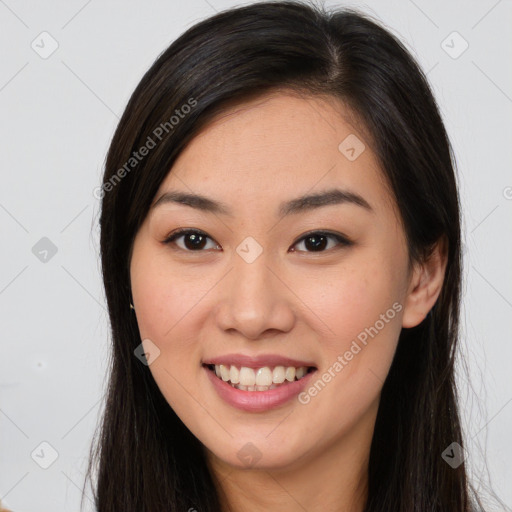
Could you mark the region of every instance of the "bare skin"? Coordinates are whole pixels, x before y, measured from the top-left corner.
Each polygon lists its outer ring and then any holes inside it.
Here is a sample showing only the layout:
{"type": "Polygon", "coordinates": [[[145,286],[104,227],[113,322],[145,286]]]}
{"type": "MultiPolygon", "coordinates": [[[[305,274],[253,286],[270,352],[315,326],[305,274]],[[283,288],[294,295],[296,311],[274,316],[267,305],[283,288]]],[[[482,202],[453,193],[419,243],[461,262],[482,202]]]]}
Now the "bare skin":
{"type": "Polygon", "coordinates": [[[395,351],[401,329],[418,325],[432,308],[440,292],[446,267],[445,253],[439,245],[428,262],[409,267],[405,237],[395,206],[369,142],[349,121],[348,111],[333,99],[305,97],[282,91],[234,107],[208,125],[182,152],[156,194],[155,201],[169,190],[200,194],[226,204],[233,216],[202,211],[187,205],[165,202],[151,209],[135,239],[130,269],[133,300],[142,341],[149,339],[161,352],[149,367],[166,400],[204,446],[209,467],[216,478],[224,512],[257,511],[362,512],[367,494],[368,458],[381,391],[395,351]],[[294,399],[277,408],[257,413],[240,410],[220,399],[202,364],[205,359],[229,353],[256,355],[267,353],[315,362],[318,378],[330,371],[330,381],[305,404],[294,399]],[[371,207],[371,211],[354,203],[332,204],[280,217],[277,212],[281,202],[334,188],[348,190],[362,197],[371,207]],[[337,146],[350,134],[355,134],[366,147],[352,162],[337,146]],[[167,245],[162,242],[177,228],[198,229],[207,236],[199,250],[187,233],[167,245]],[[249,264],[236,250],[248,236],[260,245],[262,253],[249,264]],[[323,230],[346,237],[353,244],[345,245],[329,235],[319,251],[304,235],[323,230]],[[345,356],[364,329],[379,325],[378,330],[349,360],[345,356]],[[238,455],[251,442],[259,454],[250,465],[238,455]],[[332,370],[340,355],[346,363],[340,371],[332,370]]]}

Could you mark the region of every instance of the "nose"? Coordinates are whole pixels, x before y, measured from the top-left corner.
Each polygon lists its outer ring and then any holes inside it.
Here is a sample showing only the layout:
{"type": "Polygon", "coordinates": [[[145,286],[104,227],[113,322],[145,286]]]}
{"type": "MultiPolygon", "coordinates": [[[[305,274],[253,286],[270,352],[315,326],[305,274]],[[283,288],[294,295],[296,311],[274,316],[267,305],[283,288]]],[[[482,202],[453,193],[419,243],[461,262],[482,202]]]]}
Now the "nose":
{"type": "Polygon", "coordinates": [[[216,320],[218,327],[225,331],[236,331],[245,338],[255,340],[291,330],[295,321],[295,316],[293,304],[293,294],[290,290],[285,278],[275,265],[270,263],[264,252],[254,261],[249,263],[237,255],[234,258],[233,267],[222,283],[221,300],[217,303],[216,314],[216,320]]]}

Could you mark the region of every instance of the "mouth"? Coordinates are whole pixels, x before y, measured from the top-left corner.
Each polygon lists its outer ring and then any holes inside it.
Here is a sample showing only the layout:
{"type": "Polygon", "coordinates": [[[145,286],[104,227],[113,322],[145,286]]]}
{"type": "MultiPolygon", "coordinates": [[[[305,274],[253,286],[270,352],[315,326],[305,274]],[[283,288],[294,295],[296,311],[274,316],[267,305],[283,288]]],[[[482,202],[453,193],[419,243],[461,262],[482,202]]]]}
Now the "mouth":
{"type": "Polygon", "coordinates": [[[302,379],[307,375],[317,370],[315,366],[285,366],[281,365],[252,367],[232,364],[219,364],[209,363],[202,366],[212,373],[216,378],[225,382],[234,388],[242,391],[261,392],[272,390],[302,379]]]}

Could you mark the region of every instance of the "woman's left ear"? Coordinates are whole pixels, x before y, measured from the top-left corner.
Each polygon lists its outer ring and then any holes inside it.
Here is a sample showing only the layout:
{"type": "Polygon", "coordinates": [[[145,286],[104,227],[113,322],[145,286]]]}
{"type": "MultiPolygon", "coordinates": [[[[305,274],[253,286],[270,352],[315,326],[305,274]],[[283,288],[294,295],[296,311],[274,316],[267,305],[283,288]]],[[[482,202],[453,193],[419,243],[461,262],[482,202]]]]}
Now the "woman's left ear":
{"type": "Polygon", "coordinates": [[[408,290],[405,302],[404,312],[402,318],[402,326],[406,328],[414,327],[418,325],[422,322],[433,307],[441,291],[443,285],[447,263],[448,251],[448,243],[447,239],[444,235],[435,245],[428,260],[421,263],[416,264],[412,273],[408,290]]]}

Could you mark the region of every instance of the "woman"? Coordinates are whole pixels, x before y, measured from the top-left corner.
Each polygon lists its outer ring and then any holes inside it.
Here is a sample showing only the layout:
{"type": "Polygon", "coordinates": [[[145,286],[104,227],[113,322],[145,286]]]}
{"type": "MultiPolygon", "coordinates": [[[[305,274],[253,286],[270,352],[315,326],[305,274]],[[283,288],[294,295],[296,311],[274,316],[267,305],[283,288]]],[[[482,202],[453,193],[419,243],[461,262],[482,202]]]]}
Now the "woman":
{"type": "Polygon", "coordinates": [[[457,345],[461,275],[460,216],[453,153],[435,101],[422,71],[398,40],[368,16],[349,9],[332,12],[297,2],[263,2],[222,12],[190,28],[157,59],[133,93],[110,145],[101,189],[101,251],[103,275],[112,327],[113,357],[105,412],[88,473],[97,470],[94,494],[98,511],[255,511],[288,510],[466,512],[478,503],[467,478],[453,368],[457,345]]]}

